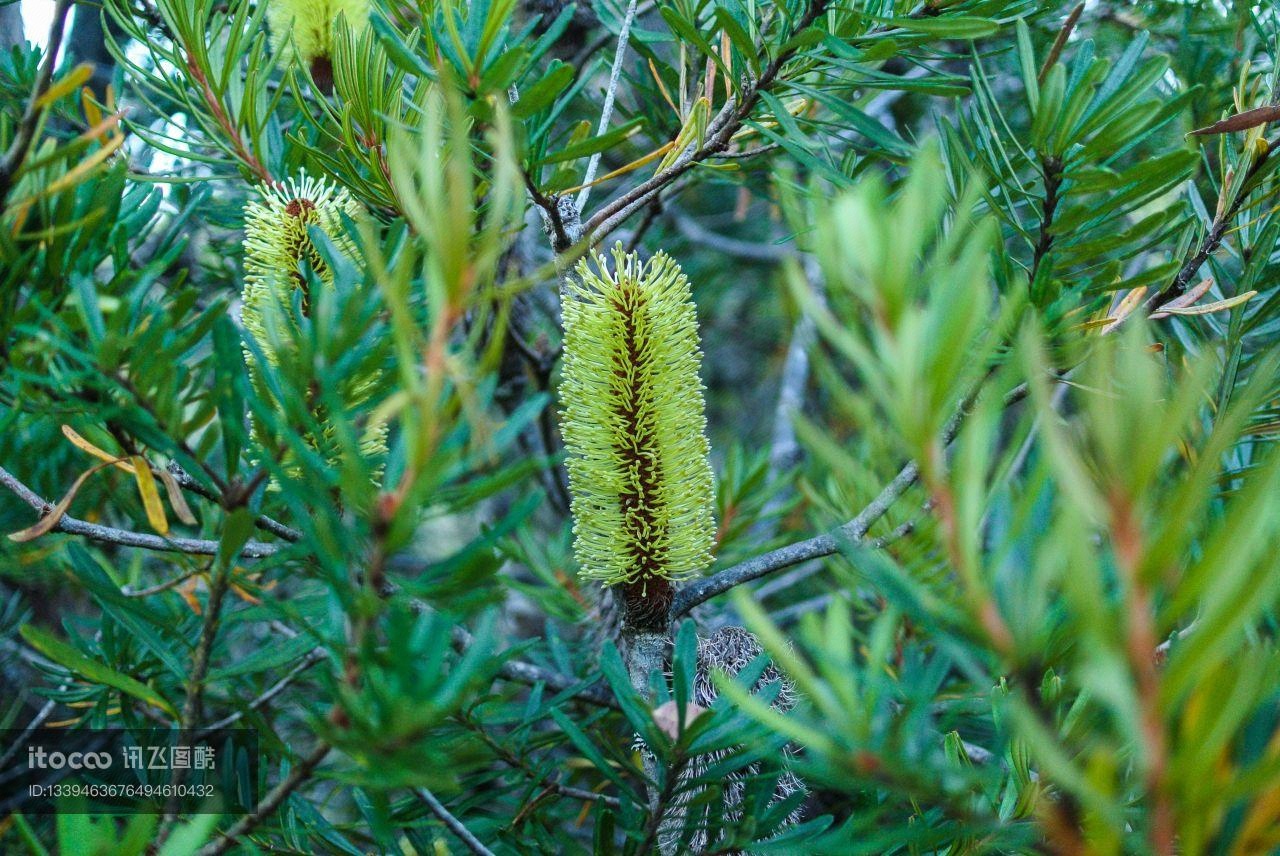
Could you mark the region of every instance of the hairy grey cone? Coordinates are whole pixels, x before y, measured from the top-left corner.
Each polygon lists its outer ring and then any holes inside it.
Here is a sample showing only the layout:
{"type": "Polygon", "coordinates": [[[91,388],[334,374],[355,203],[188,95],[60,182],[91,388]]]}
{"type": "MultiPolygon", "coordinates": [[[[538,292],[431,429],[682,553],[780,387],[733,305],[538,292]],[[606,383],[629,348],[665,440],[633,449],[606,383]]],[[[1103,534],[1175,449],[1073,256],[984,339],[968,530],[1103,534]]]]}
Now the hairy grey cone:
{"type": "MultiPolygon", "coordinates": [[[[699,637],[692,703],[709,709],[719,697],[711,676],[717,668],[733,678],[764,652],[760,642],[752,633],[739,626],[725,626],[706,637],[699,637]]],[[[681,774],[676,801],[659,828],[659,846],[663,854],[690,852],[699,853],[718,848],[719,830],[715,830],[715,840],[705,820],[687,841],[681,840],[687,820],[688,805],[697,794],[685,784],[731,754],[731,749],[695,756],[681,774]]],[[[724,778],[723,784],[723,805],[717,825],[731,825],[740,819],[747,778],[761,775],[760,764],[752,764],[724,778]]],[[[781,713],[791,710],[797,701],[796,687],[771,661],[752,688],[752,692],[760,692],[774,683],[781,687],[770,706],[781,713]]],[[[773,799],[775,803],[808,790],[803,782],[788,769],[778,779],[773,799]]],[[[799,807],[787,817],[784,827],[798,822],[802,813],[799,807]]],[[[788,747],[785,754],[789,760],[793,753],[788,747]]]]}

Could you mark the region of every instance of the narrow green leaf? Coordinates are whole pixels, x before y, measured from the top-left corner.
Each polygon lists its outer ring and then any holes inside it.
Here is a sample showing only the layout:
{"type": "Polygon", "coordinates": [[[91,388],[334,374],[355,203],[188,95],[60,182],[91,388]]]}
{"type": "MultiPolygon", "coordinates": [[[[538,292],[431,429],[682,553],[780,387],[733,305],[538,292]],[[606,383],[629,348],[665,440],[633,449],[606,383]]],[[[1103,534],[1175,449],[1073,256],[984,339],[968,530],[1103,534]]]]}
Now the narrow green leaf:
{"type": "Polygon", "coordinates": [[[975,39],[991,35],[998,31],[1000,25],[995,20],[979,17],[958,15],[949,16],[910,18],[901,17],[873,19],[883,23],[906,30],[944,38],[975,39]]]}
{"type": "Polygon", "coordinates": [[[635,133],[643,123],[643,117],[637,117],[601,135],[589,138],[569,145],[559,151],[547,156],[534,165],[539,166],[580,159],[611,148],[635,133]]]}
{"type": "Polygon", "coordinates": [[[108,686],[134,697],[175,717],[178,713],[173,706],[150,687],[131,677],[89,658],[71,645],[58,639],[47,631],[32,624],[25,624],[20,629],[21,635],[30,645],[52,660],[98,684],[108,686]]]}

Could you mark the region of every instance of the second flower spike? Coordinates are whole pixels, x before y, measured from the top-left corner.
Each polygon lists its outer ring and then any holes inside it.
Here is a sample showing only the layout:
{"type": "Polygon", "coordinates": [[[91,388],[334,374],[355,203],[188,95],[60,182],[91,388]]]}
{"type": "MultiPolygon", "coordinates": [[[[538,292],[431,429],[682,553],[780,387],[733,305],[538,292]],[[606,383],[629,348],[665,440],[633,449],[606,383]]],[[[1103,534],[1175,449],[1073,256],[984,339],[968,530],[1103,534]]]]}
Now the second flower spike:
{"type": "Polygon", "coordinates": [[[342,18],[353,33],[358,33],[368,25],[370,14],[370,0],[269,0],[267,10],[273,50],[293,54],[307,66],[316,85],[324,92],[331,92],[333,85],[333,59],[335,51],[334,39],[338,20],[342,18]]]}
{"type": "MultiPolygon", "coordinates": [[[[312,229],[321,232],[339,256],[354,262],[359,255],[343,221],[363,217],[362,210],[345,189],[323,179],[306,176],[261,191],[261,199],[250,202],[245,210],[243,325],[268,366],[261,366],[253,348],[244,351],[251,380],[262,399],[279,402],[262,375],[267,367],[296,378],[308,376],[299,357],[302,341],[315,339],[310,326],[316,322],[315,308],[326,295],[333,300],[335,276],[316,242],[312,229]]],[[[318,383],[305,391],[311,418],[319,427],[315,430],[300,430],[307,446],[335,466],[343,457],[337,421],[370,410],[386,381],[382,369],[366,365],[330,385],[335,395],[326,399],[318,383]],[[325,401],[336,402],[340,406],[330,408],[325,401]]],[[[358,421],[359,455],[376,462],[386,455],[388,427],[384,421],[358,421]]],[[[295,457],[261,419],[251,421],[255,442],[276,449],[287,473],[299,471],[295,457]]],[[[381,462],[373,470],[380,479],[381,462]]]]}

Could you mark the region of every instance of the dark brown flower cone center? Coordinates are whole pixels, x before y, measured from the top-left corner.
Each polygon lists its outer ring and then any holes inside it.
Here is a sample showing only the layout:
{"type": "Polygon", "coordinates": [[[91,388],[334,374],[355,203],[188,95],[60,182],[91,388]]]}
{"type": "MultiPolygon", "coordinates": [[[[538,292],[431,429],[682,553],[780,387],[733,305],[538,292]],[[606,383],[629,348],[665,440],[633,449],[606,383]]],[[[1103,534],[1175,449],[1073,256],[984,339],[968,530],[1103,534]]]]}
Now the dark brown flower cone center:
{"type": "Polygon", "coordinates": [[[328,95],[332,93],[334,81],[333,66],[331,59],[326,56],[317,56],[311,61],[310,70],[312,79],[316,86],[323,94],[328,95]]]}

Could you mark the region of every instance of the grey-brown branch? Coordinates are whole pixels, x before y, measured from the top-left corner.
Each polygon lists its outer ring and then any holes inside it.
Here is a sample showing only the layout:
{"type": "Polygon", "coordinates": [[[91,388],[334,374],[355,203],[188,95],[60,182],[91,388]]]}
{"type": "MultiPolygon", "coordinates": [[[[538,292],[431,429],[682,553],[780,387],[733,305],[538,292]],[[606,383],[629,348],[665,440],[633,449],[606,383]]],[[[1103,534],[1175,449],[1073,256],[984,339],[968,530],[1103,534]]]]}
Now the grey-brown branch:
{"type": "MultiPolygon", "coordinates": [[[[96,541],[159,551],[174,552],[196,555],[216,555],[219,549],[219,542],[214,540],[162,536],[99,525],[63,514],[52,530],[86,537],[96,541]]],[[[54,504],[42,498],[4,468],[0,466],[0,483],[43,516],[54,508],[54,504]]],[[[260,558],[272,555],[281,549],[281,545],[252,541],[248,541],[239,553],[246,558],[260,558]]]]}

